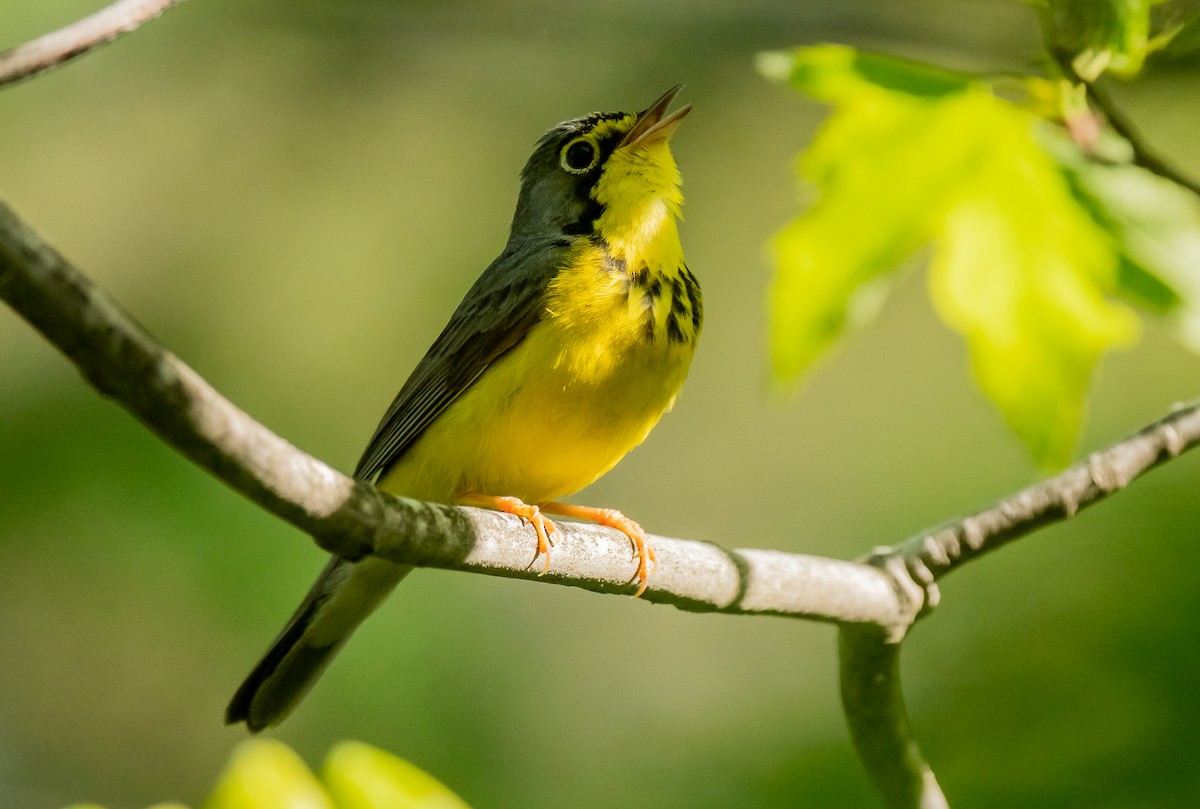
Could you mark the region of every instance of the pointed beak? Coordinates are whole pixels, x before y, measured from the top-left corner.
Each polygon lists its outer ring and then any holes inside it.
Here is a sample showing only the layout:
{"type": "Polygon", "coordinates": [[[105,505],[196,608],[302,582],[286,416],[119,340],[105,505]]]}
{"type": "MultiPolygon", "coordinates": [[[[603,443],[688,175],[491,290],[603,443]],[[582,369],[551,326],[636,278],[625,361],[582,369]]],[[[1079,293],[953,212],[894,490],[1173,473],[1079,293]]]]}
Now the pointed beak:
{"type": "Polygon", "coordinates": [[[672,88],[647,109],[639,113],[633,127],[618,145],[618,149],[637,144],[645,144],[670,138],[682,120],[693,107],[689,104],[664,117],[667,108],[683,87],[681,83],[672,88]]]}

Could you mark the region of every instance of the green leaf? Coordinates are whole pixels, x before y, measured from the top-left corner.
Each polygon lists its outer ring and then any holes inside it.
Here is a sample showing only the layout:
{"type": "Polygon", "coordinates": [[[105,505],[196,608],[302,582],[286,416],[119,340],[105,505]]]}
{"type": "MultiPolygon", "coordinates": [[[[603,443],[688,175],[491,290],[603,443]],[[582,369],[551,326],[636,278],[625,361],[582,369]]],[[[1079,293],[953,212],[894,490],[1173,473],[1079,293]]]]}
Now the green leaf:
{"type": "Polygon", "coordinates": [[[1106,71],[1123,76],[1132,76],[1140,71],[1149,49],[1151,0],[1050,0],[1047,15],[1051,47],[1068,55],[1077,74],[1090,82],[1106,71]]]}
{"type": "Polygon", "coordinates": [[[1113,239],[1121,258],[1118,276],[1118,291],[1127,299],[1160,314],[1166,314],[1178,337],[1194,351],[1200,352],[1200,201],[1194,193],[1141,167],[1128,163],[1099,162],[1091,159],[1066,137],[1042,139],[1081,203],[1113,239]]]}
{"type": "MultiPolygon", "coordinates": [[[[771,295],[773,360],[777,375],[786,379],[800,374],[848,327],[860,326],[871,319],[886,293],[889,279],[901,262],[932,236],[932,225],[968,156],[963,150],[962,126],[971,124],[959,114],[955,104],[921,95],[893,92],[867,83],[858,68],[869,60],[845,58],[846,48],[826,46],[793,54],[806,81],[813,81],[825,99],[841,101],[836,115],[831,116],[799,164],[800,175],[821,190],[819,201],[772,240],[776,271],[771,295]],[[941,160],[930,160],[931,143],[944,150],[941,160]]],[[[887,61],[878,55],[870,61],[878,65],[887,61]]],[[[907,70],[909,63],[900,63],[897,73],[907,70]]]]}
{"type": "MultiPolygon", "coordinates": [[[[1110,299],[1121,283],[1121,258],[1113,241],[1075,196],[1060,170],[1035,141],[1035,116],[992,95],[984,85],[970,82],[942,93],[898,91],[902,83],[873,84],[859,67],[868,61],[823,48],[792,54],[803,70],[784,71],[777,55],[771,70],[836,106],[799,165],[801,177],[819,189],[819,200],[772,241],[776,272],[772,290],[772,353],[776,373],[788,379],[804,371],[844,330],[867,319],[904,259],[924,243],[934,243],[929,289],[939,316],[967,339],[976,380],[1040,463],[1054,465],[1067,462],[1079,432],[1087,386],[1097,360],[1108,350],[1132,343],[1139,323],[1127,306],[1110,299]]],[[[885,64],[887,57],[874,57],[870,64],[885,64]]]]}
{"type": "Polygon", "coordinates": [[[238,744],[214,792],[205,805],[205,809],[334,809],[331,801],[303,761],[287,746],[277,741],[256,739],[238,744]]]}
{"type": "Polygon", "coordinates": [[[1040,463],[1059,466],[1069,461],[1080,428],[1088,384],[1096,362],[1107,350],[1133,342],[1139,326],[1131,310],[1105,297],[1116,287],[1118,265],[1107,236],[1076,203],[1052,161],[1039,148],[1029,133],[1029,123],[1002,106],[993,106],[977,120],[989,131],[983,158],[944,218],[930,270],[931,297],[941,317],[966,337],[978,383],[1040,463]]]}
{"type": "Polygon", "coordinates": [[[379,749],[357,742],[341,742],[331,751],[325,766],[324,779],[336,801],[339,809],[470,809],[462,800],[434,778],[410,763],[379,749]]]}
{"type": "Polygon", "coordinates": [[[976,81],[968,75],[909,60],[868,52],[861,52],[848,46],[829,44],[796,49],[787,53],[761,53],[757,62],[760,72],[772,79],[789,82],[797,90],[826,101],[838,101],[850,94],[876,88],[912,96],[934,98],[962,91],[976,81]]]}

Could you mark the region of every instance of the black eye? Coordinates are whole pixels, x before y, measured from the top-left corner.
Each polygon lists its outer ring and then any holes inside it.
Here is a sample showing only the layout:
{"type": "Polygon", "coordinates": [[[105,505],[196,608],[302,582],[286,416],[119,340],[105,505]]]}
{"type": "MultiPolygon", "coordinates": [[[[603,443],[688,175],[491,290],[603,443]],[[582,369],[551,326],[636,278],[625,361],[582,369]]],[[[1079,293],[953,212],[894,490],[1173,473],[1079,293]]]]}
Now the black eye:
{"type": "Polygon", "coordinates": [[[581,138],[572,142],[565,147],[562,153],[561,164],[568,171],[575,173],[582,173],[592,168],[597,161],[597,151],[594,145],[589,141],[581,138]]]}

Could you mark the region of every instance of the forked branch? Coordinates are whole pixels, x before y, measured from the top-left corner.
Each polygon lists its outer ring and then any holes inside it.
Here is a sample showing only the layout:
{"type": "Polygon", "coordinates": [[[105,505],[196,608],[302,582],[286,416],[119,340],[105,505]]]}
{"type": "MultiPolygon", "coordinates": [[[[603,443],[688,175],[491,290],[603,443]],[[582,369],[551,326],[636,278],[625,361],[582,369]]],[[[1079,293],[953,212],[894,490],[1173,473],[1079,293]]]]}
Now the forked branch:
{"type": "MultiPolygon", "coordinates": [[[[1061,521],[1126,487],[1134,478],[1200,444],[1200,405],[1179,406],[1174,412],[1130,437],[1090,456],[1085,462],[1019,492],[983,510],[914,536],[893,548],[877,549],[867,561],[892,576],[900,602],[918,613],[935,605],[938,597],[936,581],[966,563],[1050,523],[1061,521]]],[[[842,623],[839,646],[843,703],[853,740],[875,784],[896,809],[940,809],[947,805],[929,765],[922,756],[910,728],[901,690],[898,659],[901,636],[876,625],[842,623]]]]}

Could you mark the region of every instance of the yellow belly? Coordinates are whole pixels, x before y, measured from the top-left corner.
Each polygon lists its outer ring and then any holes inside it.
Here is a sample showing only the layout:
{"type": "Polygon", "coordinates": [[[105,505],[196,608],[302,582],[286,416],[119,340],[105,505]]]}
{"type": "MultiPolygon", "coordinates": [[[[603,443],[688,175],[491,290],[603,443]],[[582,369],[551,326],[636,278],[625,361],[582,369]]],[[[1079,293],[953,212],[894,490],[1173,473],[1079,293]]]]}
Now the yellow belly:
{"type": "Polygon", "coordinates": [[[454,402],[381,478],[379,486],[389,492],[440,502],[454,502],[465,493],[512,496],[534,504],[557,499],[585,487],[613,467],[625,454],[642,442],[664,412],[670,408],[690,366],[693,344],[646,342],[622,346],[619,361],[578,365],[579,352],[611,351],[614,346],[585,340],[551,318],[536,325],[519,345],[492,364],[475,384],[454,402]]]}

